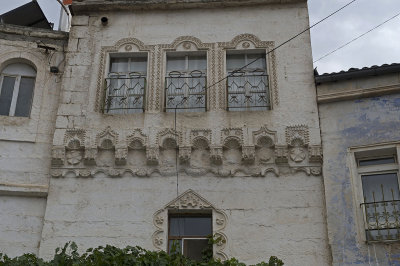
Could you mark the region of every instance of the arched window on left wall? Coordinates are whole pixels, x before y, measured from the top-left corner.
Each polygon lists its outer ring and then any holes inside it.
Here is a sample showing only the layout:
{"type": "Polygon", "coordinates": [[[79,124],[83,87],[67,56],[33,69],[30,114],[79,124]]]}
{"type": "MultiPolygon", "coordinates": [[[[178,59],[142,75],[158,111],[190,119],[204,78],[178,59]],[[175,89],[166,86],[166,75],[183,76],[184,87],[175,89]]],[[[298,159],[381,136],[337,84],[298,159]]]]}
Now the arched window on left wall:
{"type": "Polygon", "coordinates": [[[23,63],[10,63],[1,71],[0,78],[0,115],[9,116],[26,117],[30,117],[36,74],[36,70],[30,65],[23,63]]]}

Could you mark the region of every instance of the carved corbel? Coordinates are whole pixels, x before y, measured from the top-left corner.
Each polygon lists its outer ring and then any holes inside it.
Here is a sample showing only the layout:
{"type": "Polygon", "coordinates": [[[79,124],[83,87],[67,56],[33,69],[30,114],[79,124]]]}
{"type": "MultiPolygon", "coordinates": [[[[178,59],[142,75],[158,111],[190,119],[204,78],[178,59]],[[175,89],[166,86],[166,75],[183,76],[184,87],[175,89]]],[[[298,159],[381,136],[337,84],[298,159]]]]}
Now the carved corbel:
{"type": "Polygon", "coordinates": [[[287,163],[288,161],[288,151],[286,146],[275,145],[275,162],[278,163],[287,163]]]}
{"type": "Polygon", "coordinates": [[[56,166],[60,166],[64,165],[65,157],[65,148],[63,147],[53,147],[52,152],[52,165],[56,166]]]}
{"type": "Polygon", "coordinates": [[[247,164],[251,164],[254,163],[255,159],[255,146],[243,146],[242,149],[242,158],[243,162],[247,164]]]}
{"type": "Polygon", "coordinates": [[[321,163],[323,159],[322,147],[319,145],[315,145],[317,146],[310,146],[309,149],[309,162],[312,162],[321,163]]]}
{"type": "Polygon", "coordinates": [[[84,163],[87,165],[94,165],[96,164],[95,160],[97,155],[97,148],[86,148],[85,150],[84,159],[84,163]]]}
{"type": "Polygon", "coordinates": [[[118,165],[125,165],[127,160],[128,150],[127,148],[117,148],[115,151],[115,164],[118,165]]]}
{"type": "Polygon", "coordinates": [[[222,163],[223,150],[222,146],[212,146],[210,150],[210,156],[211,162],[218,165],[222,163]]]}
{"type": "Polygon", "coordinates": [[[153,146],[146,149],[147,164],[148,163],[150,165],[158,165],[159,161],[159,147],[155,146],[153,146]]]}
{"type": "Polygon", "coordinates": [[[179,147],[179,158],[181,163],[188,163],[190,161],[191,153],[191,148],[190,146],[186,146],[184,147],[179,147]]]}

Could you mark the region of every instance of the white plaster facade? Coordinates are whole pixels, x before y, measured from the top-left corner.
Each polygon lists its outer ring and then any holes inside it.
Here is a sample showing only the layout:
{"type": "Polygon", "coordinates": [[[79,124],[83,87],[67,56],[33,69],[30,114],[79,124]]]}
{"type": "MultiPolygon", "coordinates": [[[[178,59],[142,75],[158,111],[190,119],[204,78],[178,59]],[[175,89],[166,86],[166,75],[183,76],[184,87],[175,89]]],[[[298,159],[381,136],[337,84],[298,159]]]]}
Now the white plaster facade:
{"type": "MultiPolygon", "coordinates": [[[[38,221],[33,234],[25,239],[35,238],[38,243],[29,249],[24,243],[0,245],[7,252],[34,252],[48,259],[57,247],[74,240],[81,249],[102,244],[139,245],[148,249],[166,249],[167,241],[166,218],[170,210],[211,210],[214,233],[224,236],[225,244],[214,247],[215,256],[220,258],[235,257],[247,263],[255,263],[274,255],[282,259],[286,265],[330,265],[330,253],[327,240],[323,183],[321,172],[322,152],[309,35],[305,34],[274,52],[267,53],[308,26],[308,14],[306,0],[281,1],[188,1],[176,5],[167,1],[126,1],[122,4],[111,1],[79,1],[72,5],[73,16],[62,77],[51,75],[43,64],[38,70],[34,99],[44,91],[39,120],[31,117],[24,123],[37,125],[37,131],[28,130],[28,144],[11,138],[25,138],[25,125],[11,127],[5,121],[0,143],[2,155],[0,181],[16,187],[34,185],[26,195],[23,190],[1,199],[6,210],[17,204],[21,214],[28,215],[25,209],[34,204],[38,221]],[[225,81],[209,87],[206,112],[176,113],[164,113],[164,82],[167,51],[202,51],[207,54],[207,84],[212,85],[226,76],[225,58],[227,50],[266,50],[271,104],[271,110],[227,112],[225,81]],[[148,54],[146,105],[144,114],[110,115],[102,112],[104,82],[109,64],[110,53],[131,53],[138,51],[148,54]],[[34,202],[25,195],[42,196],[34,202]],[[18,197],[27,202],[19,204],[11,197],[18,197]],[[102,25],[101,17],[108,17],[108,25],[102,25]],[[20,158],[15,161],[6,157],[20,158]]],[[[2,39],[0,57],[17,48],[2,39]]],[[[14,230],[23,232],[1,221],[0,238],[14,230]]],[[[38,57],[45,55],[33,47],[38,57]]],[[[2,189],[5,196],[9,189],[2,189]]]]}

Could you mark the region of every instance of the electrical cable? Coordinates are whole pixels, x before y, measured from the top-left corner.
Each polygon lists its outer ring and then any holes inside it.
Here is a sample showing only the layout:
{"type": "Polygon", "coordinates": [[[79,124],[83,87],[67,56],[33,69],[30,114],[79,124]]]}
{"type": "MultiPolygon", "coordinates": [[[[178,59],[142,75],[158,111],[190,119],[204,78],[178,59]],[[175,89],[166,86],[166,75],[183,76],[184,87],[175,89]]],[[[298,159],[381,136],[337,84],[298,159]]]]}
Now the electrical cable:
{"type": "MultiPolygon", "coordinates": [[[[273,52],[279,48],[290,42],[298,37],[311,29],[321,23],[334,15],[347,7],[353,3],[357,1],[358,0],[353,0],[348,3],[335,11],[327,16],[320,20],[301,32],[292,37],[266,53],[266,55],[267,55],[273,52]]],[[[208,85],[207,90],[212,87],[216,85],[237,73],[241,71],[250,65],[261,59],[265,58],[265,56],[263,56],[255,59],[249,63],[245,65],[240,68],[233,71],[228,75],[209,86],[208,85]]]]}
{"type": "Polygon", "coordinates": [[[366,32],[358,36],[350,41],[328,53],[313,62],[314,63],[315,63],[321,60],[338,51],[364,36],[378,28],[390,21],[399,16],[400,16],[400,13],[399,13],[394,16],[388,19],[376,26],[372,28],[366,32]]]}

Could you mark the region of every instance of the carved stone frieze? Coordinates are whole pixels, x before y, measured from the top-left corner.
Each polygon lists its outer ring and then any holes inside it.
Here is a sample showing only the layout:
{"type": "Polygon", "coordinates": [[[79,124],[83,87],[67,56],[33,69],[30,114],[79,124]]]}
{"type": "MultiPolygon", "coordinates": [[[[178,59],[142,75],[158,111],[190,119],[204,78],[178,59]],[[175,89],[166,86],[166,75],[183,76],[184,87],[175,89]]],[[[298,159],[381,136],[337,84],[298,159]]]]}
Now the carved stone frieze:
{"type": "Polygon", "coordinates": [[[151,146],[146,149],[146,153],[147,163],[150,165],[157,165],[159,162],[159,147],[157,146],[151,146]]]}
{"type": "Polygon", "coordinates": [[[65,155],[65,148],[63,147],[53,147],[52,152],[52,165],[56,166],[60,166],[64,165],[65,155]]]}
{"type": "Polygon", "coordinates": [[[212,138],[212,135],[211,130],[207,129],[194,129],[190,131],[190,144],[196,148],[201,148],[202,145],[204,148],[208,148],[203,145],[205,145],[210,146],[212,138]],[[204,141],[199,141],[199,140],[203,140],[204,141]]]}
{"type": "Polygon", "coordinates": [[[243,145],[243,132],[242,128],[226,128],[221,130],[221,143],[224,145],[230,140],[234,139],[235,140],[241,145],[243,145]]]}
{"type": "Polygon", "coordinates": [[[322,151],[322,146],[320,145],[315,145],[313,146],[309,146],[309,161],[311,162],[322,163],[323,158],[322,151]]]}
{"type": "Polygon", "coordinates": [[[168,241],[168,213],[171,212],[177,213],[190,211],[191,212],[201,211],[201,213],[208,212],[211,214],[213,226],[213,237],[220,239],[213,247],[214,257],[224,260],[228,258],[223,251],[227,245],[228,239],[224,232],[228,220],[226,215],[223,211],[216,208],[210,203],[198,194],[192,190],[188,190],[167,204],[161,209],[155,212],[153,216],[153,223],[155,227],[155,231],[152,236],[152,242],[154,247],[159,250],[167,250],[168,241]]]}
{"type": "Polygon", "coordinates": [[[86,133],[85,130],[81,129],[67,129],[64,135],[64,145],[66,148],[73,149],[79,149],[85,145],[85,137],[86,133]]]}
{"type": "Polygon", "coordinates": [[[117,148],[115,152],[115,164],[118,165],[125,165],[127,160],[128,153],[128,149],[126,148],[117,148]]]}
{"type": "Polygon", "coordinates": [[[308,126],[304,125],[299,125],[297,126],[290,126],[286,128],[286,143],[290,146],[295,146],[294,142],[300,140],[301,140],[303,145],[308,146],[309,142],[309,131],[308,126]]]}
{"type": "Polygon", "coordinates": [[[252,134],[253,136],[253,142],[255,145],[259,145],[260,142],[261,144],[262,138],[268,138],[270,139],[272,143],[270,144],[274,145],[277,141],[277,132],[272,130],[268,129],[267,125],[263,125],[259,130],[255,131],[254,130],[252,134]]]}
{"type": "Polygon", "coordinates": [[[288,151],[286,146],[276,145],[275,148],[275,162],[278,163],[287,163],[288,161],[288,151]]]}
{"type": "Polygon", "coordinates": [[[175,140],[175,145],[177,146],[181,146],[182,142],[182,136],[180,132],[176,131],[173,129],[168,128],[161,131],[157,134],[157,138],[156,141],[160,147],[161,147],[166,144],[168,144],[164,142],[167,140],[175,140]]]}
{"type": "Polygon", "coordinates": [[[251,164],[254,163],[255,159],[255,146],[243,146],[242,149],[242,158],[243,162],[247,164],[251,164]]]}
{"type": "Polygon", "coordinates": [[[147,135],[143,134],[142,130],[140,129],[135,129],[132,134],[130,134],[127,138],[128,147],[132,149],[143,149],[147,146],[148,142],[148,139],[147,135]]]}
{"type": "Polygon", "coordinates": [[[212,146],[210,150],[210,156],[211,162],[217,165],[221,164],[222,162],[223,153],[223,149],[222,146],[212,146]]]}
{"type": "Polygon", "coordinates": [[[111,127],[108,127],[105,129],[96,136],[96,146],[102,149],[112,149],[112,148],[117,146],[118,142],[118,133],[111,129],[111,127]]]}

